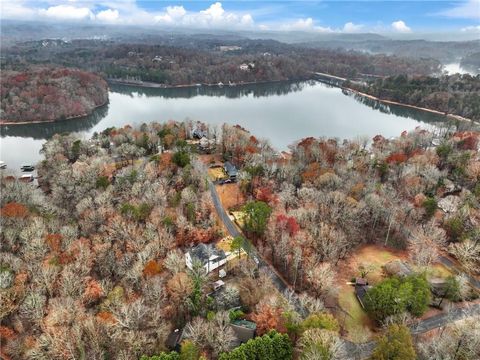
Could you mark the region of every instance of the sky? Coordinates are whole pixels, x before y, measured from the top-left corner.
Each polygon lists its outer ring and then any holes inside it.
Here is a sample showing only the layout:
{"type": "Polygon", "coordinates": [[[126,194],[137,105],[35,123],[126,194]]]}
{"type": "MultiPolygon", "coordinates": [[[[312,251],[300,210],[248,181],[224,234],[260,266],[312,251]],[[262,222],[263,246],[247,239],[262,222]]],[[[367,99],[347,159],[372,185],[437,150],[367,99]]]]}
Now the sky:
{"type": "Polygon", "coordinates": [[[302,31],[328,33],[363,33],[368,32],[410,34],[426,32],[449,32],[478,33],[480,39],[480,0],[440,1],[394,1],[366,1],[362,0],[350,1],[258,1],[252,0],[215,2],[211,1],[107,0],[0,0],[1,7],[0,19],[36,20],[108,24],[141,25],[155,26],[166,28],[178,27],[187,28],[265,31],[302,31]]]}

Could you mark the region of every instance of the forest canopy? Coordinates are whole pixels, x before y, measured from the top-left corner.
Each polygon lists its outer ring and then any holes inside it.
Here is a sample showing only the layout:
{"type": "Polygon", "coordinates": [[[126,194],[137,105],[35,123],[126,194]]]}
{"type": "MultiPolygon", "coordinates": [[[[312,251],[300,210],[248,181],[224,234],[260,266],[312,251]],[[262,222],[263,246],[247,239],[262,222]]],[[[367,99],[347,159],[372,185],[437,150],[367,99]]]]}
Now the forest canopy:
{"type": "Polygon", "coordinates": [[[101,77],[95,74],[75,69],[40,67],[31,67],[20,71],[2,71],[1,94],[1,120],[8,122],[19,122],[52,121],[84,116],[91,114],[95,108],[106,103],[108,99],[108,85],[101,77]]]}

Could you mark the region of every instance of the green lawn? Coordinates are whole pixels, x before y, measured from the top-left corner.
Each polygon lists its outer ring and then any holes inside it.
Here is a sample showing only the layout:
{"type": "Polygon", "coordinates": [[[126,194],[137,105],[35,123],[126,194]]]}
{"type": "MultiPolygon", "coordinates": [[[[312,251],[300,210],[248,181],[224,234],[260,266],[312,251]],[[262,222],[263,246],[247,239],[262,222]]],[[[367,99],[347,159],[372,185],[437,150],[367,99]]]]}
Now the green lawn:
{"type": "Polygon", "coordinates": [[[355,295],[353,286],[346,285],[340,289],[338,301],[340,307],[349,315],[339,314],[339,320],[348,334],[347,336],[351,341],[358,342],[366,341],[372,337],[372,333],[370,329],[372,323],[366,312],[364,311],[355,295]]]}

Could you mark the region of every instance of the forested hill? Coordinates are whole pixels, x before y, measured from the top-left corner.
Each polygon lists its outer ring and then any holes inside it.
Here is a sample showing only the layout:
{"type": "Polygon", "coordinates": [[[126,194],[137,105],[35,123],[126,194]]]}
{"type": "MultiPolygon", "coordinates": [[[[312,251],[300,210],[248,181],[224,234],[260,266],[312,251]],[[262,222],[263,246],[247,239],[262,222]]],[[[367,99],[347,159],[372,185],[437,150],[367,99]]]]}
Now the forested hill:
{"type": "Polygon", "coordinates": [[[30,67],[22,71],[2,71],[1,94],[1,122],[19,122],[52,121],[84,116],[90,114],[95,108],[104,104],[108,101],[108,85],[101,77],[95,74],[79,70],[63,68],[30,67]]]}
{"type": "Polygon", "coordinates": [[[450,76],[434,77],[420,76],[422,77],[412,77],[401,75],[379,79],[366,86],[356,84],[348,83],[347,86],[367,93],[381,99],[389,100],[420,107],[423,107],[451,114],[459,115],[476,121],[480,121],[480,76],[476,76],[455,74],[450,76]]]}
{"type": "Polygon", "coordinates": [[[31,41],[15,45],[5,50],[4,68],[16,70],[22,63],[33,64],[51,63],[60,66],[75,67],[95,72],[110,78],[159,83],[168,86],[202,83],[216,84],[220,82],[226,84],[231,83],[288,80],[299,80],[310,78],[313,71],[322,72],[344,77],[355,77],[365,73],[384,76],[403,74],[427,75],[440,71],[440,62],[430,59],[412,59],[395,56],[373,55],[352,51],[325,49],[310,49],[269,40],[249,40],[237,41],[214,39],[196,39],[197,48],[187,47],[184,43],[168,45],[154,45],[135,42],[129,43],[121,43],[113,41],[81,40],[66,41],[56,40],[31,41]]]}

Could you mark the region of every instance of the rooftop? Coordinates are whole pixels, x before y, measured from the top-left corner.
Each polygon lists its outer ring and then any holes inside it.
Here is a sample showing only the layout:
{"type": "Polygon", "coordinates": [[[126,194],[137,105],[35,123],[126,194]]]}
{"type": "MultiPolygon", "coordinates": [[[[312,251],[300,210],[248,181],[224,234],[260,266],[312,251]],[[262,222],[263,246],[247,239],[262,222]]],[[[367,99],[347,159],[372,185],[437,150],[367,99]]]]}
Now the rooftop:
{"type": "Polygon", "coordinates": [[[226,256],[224,251],[219,249],[211,244],[200,244],[191,248],[189,252],[192,258],[197,258],[201,263],[206,263],[210,260],[213,260],[219,258],[225,258],[226,256]]]}

